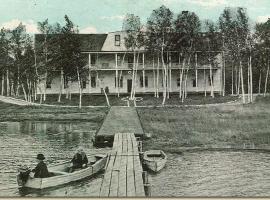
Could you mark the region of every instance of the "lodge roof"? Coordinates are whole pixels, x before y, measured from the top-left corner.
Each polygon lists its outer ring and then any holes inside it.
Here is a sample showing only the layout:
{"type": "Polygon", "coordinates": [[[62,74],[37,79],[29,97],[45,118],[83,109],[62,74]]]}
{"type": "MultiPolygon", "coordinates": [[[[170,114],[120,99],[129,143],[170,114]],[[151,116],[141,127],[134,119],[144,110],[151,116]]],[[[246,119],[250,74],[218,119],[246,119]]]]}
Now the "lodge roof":
{"type": "MultiPolygon", "coordinates": [[[[81,51],[101,51],[102,48],[107,36],[107,34],[75,34],[75,37],[78,37],[81,44],[81,51]]],[[[45,35],[43,34],[35,34],[35,45],[36,47],[41,46],[45,38],[45,35]]],[[[48,39],[52,38],[53,37],[57,37],[58,34],[50,34],[49,36],[48,34],[48,39]]]]}

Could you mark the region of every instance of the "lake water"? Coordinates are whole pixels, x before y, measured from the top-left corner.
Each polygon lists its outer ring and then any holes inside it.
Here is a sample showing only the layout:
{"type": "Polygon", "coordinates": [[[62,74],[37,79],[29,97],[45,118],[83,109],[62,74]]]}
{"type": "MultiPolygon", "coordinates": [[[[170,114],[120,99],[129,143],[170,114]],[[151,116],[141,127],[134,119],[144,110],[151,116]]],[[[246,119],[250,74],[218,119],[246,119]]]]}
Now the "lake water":
{"type": "Polygon", "coordinates": [[[228,197],[270,197],[270,153],[260,152],[236,151],[198,151],[196,152],[185,152],[181,155],[175,154],[168,154],[168,161],[165,168],[157,174],[150,174],[149,179],[152,184],[151,193],[152,191],[152,196],[165,197],[221,197],[219,196],[228,197]]]}
{"type": "MultiPolygon", "coordinates": [[[[93,147],[91,140],[96,130],[96,124],[89,123],[67,122],[0,122],[0,196],[27,196],[34,197],[39,196],[62,197],[66,196],[73,197],[94,197],[98,196],[103,174],[98,174],[92,178],[80,181],[55,188],[39,191],[27,189],[19,190],[16,184],[16,178],[17,168],[24,164],[35,167],[35,157],[37,153],[44,153],[47,159],[48,164],[69,160],[72,156],[78,146],[83,146],[86,150],[87,155],[103,154],[108,152],[111,148],[103,148],[97,149],[93,147]]],[[[257,197],[264,196],[270,196],[270,154],[266,152],[244,151],[198,151],[196,152],[185,152],[182,154],[168,154],[168,161],[166,166],[159,174],[149,174],[149,180],[152,184],[151,191],[153,197],[188,197],[247,196],[257,197]]]]}
{"type": "Polygon", "coordinates": [[[102,179],[102,175],[100,173],[97,177],[77,183],[51,190],[52,189],[41,191],[21,190],[17,190],[16,175],[18,167],[25,164],[33,168],[36,164],[36,158],[37,153],[42,153],[45,155],[47,164],[65,161],[71,159],[78,146],[84,147],[86,153],[89,157],[98,154],[103,154],[109,152],[110,148],[102,148],[98,149],[93,147],[92,140],[96,130],[96,124],[88,122],[79,123],[75,122],[30,122],[0,122],[0,196],[82,196],[97,196],[102,179]]]}

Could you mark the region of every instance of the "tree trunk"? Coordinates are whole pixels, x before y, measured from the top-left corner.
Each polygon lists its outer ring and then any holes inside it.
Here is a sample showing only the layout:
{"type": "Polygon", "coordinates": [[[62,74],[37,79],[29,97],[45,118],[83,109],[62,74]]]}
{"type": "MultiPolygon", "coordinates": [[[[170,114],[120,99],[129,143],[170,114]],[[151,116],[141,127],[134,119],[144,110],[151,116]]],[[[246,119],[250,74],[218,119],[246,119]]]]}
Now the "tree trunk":
{"type": "Polygon", "coordinates": [[[241,77],[241,69],[238,69],[238,78],[237,91],[237,95],[241,94],[240,93],[241,77]]]}
{"type": "Polygon", "coordinates": [[[250,54],[250,88],[251,102],[253,102],[253,78],[252,63],[252,58],[250,54]]]}
{"type": "Polygon", "coordinates": [[[79,109],[81,109],[82,105],[82,93],[81,80],[79,71],[78,67],[76,67],[77,69],[77,77],[79,89],[79,109]]]}
{"type": "Polygon", "coordinates": [[[269,62],[268,60],[268,64],[267,71],[265,81],[264,94],[264,98],[266,96],[267,90],[268,81],[269,71],[269,62]]]}
{"type": "Polygon", "coordinates": [[[17,77],[17,85],[15,95],[16,96],[20,95],[19,94],[19,89],[20,81],[19,76],[20,72],[19,68],[20,70],[19,65],[17,65],[17,74],[18,72],[17,77]]]}
{"type": "Polygon", "coordinates": [[[88,92],[90,96],[91,90],[91,55],[89,52],[88,58],[89,56],[88,62],[89,60],[88,66],[89,64],[88,75],[88,82],[89,80],[88,88],[88,92]]]}
{"type": "Polygon", "coordinates": [[[25,101],[28,101],[27,94],[25,88],[23,84],[21,84],[21,86],[23,90],[25,101]]]}
{"type": "Polygon", "coordinates": [[[4,93],[4,77],[5,79],[4,74],[2,74],[1,87],[1,94],[3,97],[4,93]]]}
{"type": "Polygon", "coordinates": [[[154,97],[157,97],[157,93],[156,95],[157,92],[156,85],[156,80],[155,67],[154,58],[154,54],[153,57],[152,61],[153,73],[153,78],[154,92],[154,97]]]}
{"type": "Polygon", "coordinates": [[[157,84],[157,98],[159,98],[159,66],[160,66],[159,53],[157,57],[157,63],[158,61],[157,66],[157,79],[156,84],[157,82],[156,86],[157,84]]]}
{"type": "Polygon", "coordinates": [[[169,61],[169,88],[170,86],[169,91],[169,96],[172,91],[172,61],[171,54],[170,52],[169,61]]]}
{"type": "Polygon", "coordinates": [[[207,83],[206,78],[206,74],[205,65],[204,67],[204,95],[206,98],[207,94],[207,89],[206,85],[207,83]]]}
{"type": "Polygon", "coordinates": [[[6,82],[7,82],[6,86],[7,90],[6,88],[7,94],[7,96],[10,96],[10,91],[9,78],[9,70],[6,70],[6,82]]]}
{"type": "Polygon", "coordinates": [[[183,79],[185,67],[186,62],[186,58],[184,57],[182,64],[182,67],[180,76],[180,80],[179,93],[179,98],[182,98],[183,86],[183,79]]]}
{"type": "Polygon", "coordinates": [[[248,57],[248,71],[247,69],[248,73],[247,71],[248,75],[247,74],[248,81],[247,79],[248,85],[247,84],[248,89],[247,89],[248,103],[252,102],[251,101],[251,97],[250,93],[251,95],[250,91],[251,93],[250,88],[250,62],[248,57]]]}
{"type": "Polygon", "coordinates": [[[119,97],[119,84],[118,69],[118,57],[117,59],[118,56],[116,52],[115,57],[115,81],[117,93],[118,99],[119,97]]]}
{"type": "Polygon", "coordinates": [[[48,73],[46,69],[45,73],[45,77],[44,88],[44,92],[43,101],[46,101],[46,95],[47,83],[48,73]]]}
{"type": "Polygon", "coordinates": [[[197,70],[198,66],[197,57],[197,51],[195,54],[195,80],[196,84],[195,82],[196,86],[196,92],[198,92],[198,68],[197,70]]]}
{"type": "Polygon", "coordinates": [[[214,91],[213,78],[212,66],[210,63],[210,77],[211,91],[211,97],[214,98],[214,91]]]}
{"type": "Polygon", "coordinates": [[[110,107],[110,103],[106,92],[104,88],[103,87],[103,91],[106,99],[107,105],[109,107],[110,107]]]}
{"type": "Polygon", "coordinates": [[[61,102],[62,91],[63,85],[63,70],[61,67],[60,81],[60,86],[59,91],[58,102],[61,102]]]}
{"type": "Polygon", "coordinates": [[[225,56],[224,54],[223,60],[224,64],[223,71],[223,94],[221,95],[225,96],[226,84],[226,63],[225,56]]]}
{"type": "Polygon", "coordinates": [[[167,69],[166,68],[164,60],[164,56],[163,53],[164,55],[163,45],[162,48],[161,57],[163,69],[163,97],[162,106],[166,105],[165,104],[167,91],[165,90],[167,89],[166,84],[167,83],[166,76],[167,69]]]}
{"type": "Polygon", "coordinates": [[[243,103],[247,102],[245,100],[245,92],[244,87],[243,72],[242,66],[242,62],[240,59],[240,72],[241,76],[240,79],[241,77],[241,82],[242,96],[243,103]]]}
{"type": "Polygon", "coordinates": [[[136,93],[136,91],[137,87],[136,89],[137,83],[137,71],[139,63],[139,54],[138,52],[137,56],[135,68],[134,83],[133,93],[132,100],[134,100],[136,93]]]}
{"type": "Polygon", "coordinates": [[[232,71],[231,84],[231,93],[233,96],[234,92],[234,66],[232,63],[232,71]]]}
{"type": "Polygon", "coordinates": [[[145,63],[143,62],[145,62],[144,58],[145,60],[145,55],[146,54],[142,53],[142,60],[143,64],[142,62],[143,66],[143,93],[145,93],[145,63]]]}
{"type": "Polygon", "coordinates": [[[260,72],[259,77],[259,81],[258,85],[259,83],[258,88],[258,92],[260,96],[261,93],[261,78],[262,74],[261,76],[261,69],[260,72]]]}
{"type": "Polygon", "coordinates": [[[182,97],[182,103],[186,97],[187,99],[187,84],[188,74],[190,66],[191,55],[190,53],[188,60],[187,70],[186,71],[184,83],[184,88],[183,93],[184,95],[182,97]]]}
{"type": "Polygon", "coordinates": [[[132,76],[132,84],[130,96],[130,99],[134,98],[133,97],[134,83],[135,85],[134,81],[135,77],[135,72],[136,58],[136,53],[134,50],[133,55],[133,61],[132,76]]]}

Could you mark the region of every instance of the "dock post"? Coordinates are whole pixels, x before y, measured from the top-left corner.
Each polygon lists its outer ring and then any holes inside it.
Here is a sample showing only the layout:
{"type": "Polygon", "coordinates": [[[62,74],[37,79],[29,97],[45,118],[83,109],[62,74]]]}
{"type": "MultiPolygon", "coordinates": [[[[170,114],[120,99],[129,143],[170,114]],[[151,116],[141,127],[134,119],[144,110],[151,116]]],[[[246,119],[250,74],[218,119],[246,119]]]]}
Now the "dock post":
{"type": "Polygon", "coordinates": [[[143,171],[143,175],[144,187],[146,195],[146,196],[150,197],[151,195],[151,184],[150,184],[148,179],[148,175],[147,171],[143,171]]]}

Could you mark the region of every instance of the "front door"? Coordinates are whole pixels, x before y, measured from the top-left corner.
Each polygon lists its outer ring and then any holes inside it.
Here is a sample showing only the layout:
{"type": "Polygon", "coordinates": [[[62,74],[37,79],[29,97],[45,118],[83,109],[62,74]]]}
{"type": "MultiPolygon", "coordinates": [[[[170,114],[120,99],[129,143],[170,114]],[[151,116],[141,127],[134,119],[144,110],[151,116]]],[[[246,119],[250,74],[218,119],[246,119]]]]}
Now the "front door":
{"type": "Polygon", "coordinates": [[[128,79],[127,82],[127,92],[130,93],[131,93],[132,85],[132,79],[128,79]]]}

